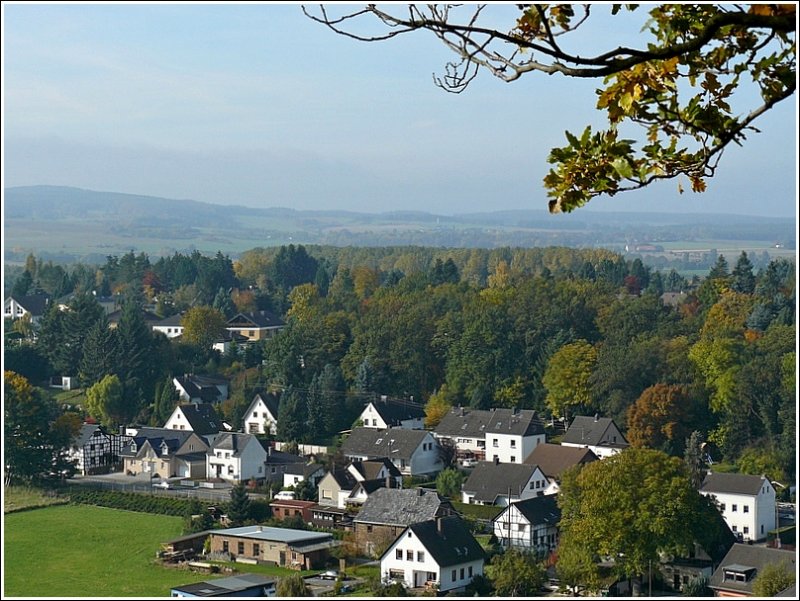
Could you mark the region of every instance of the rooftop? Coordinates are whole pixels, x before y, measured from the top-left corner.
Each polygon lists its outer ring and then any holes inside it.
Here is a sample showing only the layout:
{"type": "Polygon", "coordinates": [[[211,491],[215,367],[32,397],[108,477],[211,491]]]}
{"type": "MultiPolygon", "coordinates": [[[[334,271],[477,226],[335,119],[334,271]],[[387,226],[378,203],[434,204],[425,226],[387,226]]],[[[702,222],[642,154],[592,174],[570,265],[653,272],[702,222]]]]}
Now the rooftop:
{"type": "Polygon", "coordinates": [[[333,539],[330,533],[315,532],[302,530],[254,525],[234,528],[215,530],[211,531],[211,535],[228,536],[286,543],[292,545],[318,543],[333,539]]]}

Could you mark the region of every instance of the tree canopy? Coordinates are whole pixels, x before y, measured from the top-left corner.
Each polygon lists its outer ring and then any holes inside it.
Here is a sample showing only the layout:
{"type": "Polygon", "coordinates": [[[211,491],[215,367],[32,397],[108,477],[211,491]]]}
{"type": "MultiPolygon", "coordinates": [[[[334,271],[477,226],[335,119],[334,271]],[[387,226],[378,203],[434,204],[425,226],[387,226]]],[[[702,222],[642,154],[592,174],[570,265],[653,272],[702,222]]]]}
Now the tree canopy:
{"type": "MultiPolygon", "coordinates": [[[[571,212],[597,196],[644,188],[655,181],[683,176],[695,193],[706,190],[706,179],[713,177],[726,147],[741,143],[756,130],[754,122],[778,103],[791,97],[796,89],[795,4],[720,5],[716,4],[662,4],[643,8],[635,4],[622,5],[520,4],[512,16],[480,5],[413,5],[386,8],[372,4],[335,14],[322,4],[317,10],[302,8],[307,16],[342,35],[362,41],[381,41],[420,30],[432,33],[458,58],[446,65],[444,75],[434,75],[436,85],[449,92],[462,93],[482,69],[509,83],[531,72],[601,80],[596,108],[605,112],[608,128],[593,132],[588,125],[580,134],[566,133],[568,145],[551,150],[548,161],[554,165],[544,179],[551,212],[571,212]],[[603,16],[601,10],[609,10],[613,20],[620,21],[628,12],[641,16],[645,38],[640,47],[614,46],[610,40],[605,46],[584,51],[587,35],[603,16]],[[623,137],[630,130],[639,132],[640,141],[623,137]],[[505,28],[496,24],[506,18],[505,28]]],[[[606,35],[596,39],[613,40],[606,35]]]]}

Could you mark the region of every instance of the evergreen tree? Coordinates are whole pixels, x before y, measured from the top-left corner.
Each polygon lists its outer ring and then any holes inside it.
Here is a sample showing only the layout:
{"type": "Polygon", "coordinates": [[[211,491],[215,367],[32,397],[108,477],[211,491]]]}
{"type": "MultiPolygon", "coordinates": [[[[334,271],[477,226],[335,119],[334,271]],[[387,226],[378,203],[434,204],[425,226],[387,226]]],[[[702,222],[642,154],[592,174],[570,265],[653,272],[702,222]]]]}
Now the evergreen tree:
{"type": "Polygon", "coordinates": [[[344,427],[352,421],[351,417],[346,413],[344,400],[345,396],[345,383],[340,368],[332,364],[326,364],[319,376],[319,382],[321,397],[320,415],[321,419],[321,431],[324,437],[330,436],[340,429],[344,427]]]}
{"type": "Polygon", "coordinates": [[[104,312],[98,320],[88,331],[84,342],[83,353],[79,375],[83,386],[88,387],[98,382],[107,375],[114,373],[116,367],[118,350],[116,330],[109,328],[108,320],[104,312]]]}
{"type": "MultiPolygon", "coordinates": [[[[52,354],[51,361],[58,372],[63,375],[77,375],[81,366],[86,338],[93,325],[104,315],[104,311],[93,296],[79,293],[73,300],[59,320],[61,325],[57,328],[57,347],[51,350],[52,354]]],[[[46,344],[52,344],[51,340],[46,340],[46,344]]]]}
{"type": "Polygon", "coordinates": [[[19,298],[27,295],[33,284],[33,278],[30,272],[26,269],[23,273],[17,280],[12,288],[12,295],[19,298]]]}
{"type": "Polygon", "coordinates": [[[250,517],[250,500],[245,487],[244,483],[238,483],[230,490],[230,500],[227,505],[227,514],[231,527],[241,527],[250,517]]]}
{"type": "Polygon", "coordinates": [[[236,307],[231,298],[230,294],[223,288],[220,287],[214,299],[212,306],[223,314],[228,319],[232,317],[236,314],[236,307]]]}
{"type": "Polygon", "coordinates": [[[141,408],[144,399],[152,398],[156,381],[154,359],[152,352],[153,346],[153,339],[152,332],[145,323],[140,304],[134,300],[128,300],[124,301],[121,317],[117,328],[119,355],[117,373],[123,386],[125,397],[130,406],[128,412],[133,418],[141,408]]]}
{"type": "Polygon", "coordinates": [[[158,387],[155,403],[153,419],[156,425],[160,426],[164,424],[170,416],[179,402],[180,398],[178,391],[174,386],[172,377],[168,376],[164,382],[158,387]]]}
{"type": "Polygon", "coordinates": [[[737,292],[748,294],[752,294],[755,289],[755,277],[753,273],[753,266],[748,257],[746,252],[742,251],[733,270],[732,275],[731,289],[737,292]]]}
{"type": "Polygon", "coordinates": [[[284,392],[280,401],[278,421],[278,430],[277,435],[279,439],[285,442],[304,440],[306,429],[306,412],[305,399],[302,398],[299,391],[290,386],[284,392]]]}

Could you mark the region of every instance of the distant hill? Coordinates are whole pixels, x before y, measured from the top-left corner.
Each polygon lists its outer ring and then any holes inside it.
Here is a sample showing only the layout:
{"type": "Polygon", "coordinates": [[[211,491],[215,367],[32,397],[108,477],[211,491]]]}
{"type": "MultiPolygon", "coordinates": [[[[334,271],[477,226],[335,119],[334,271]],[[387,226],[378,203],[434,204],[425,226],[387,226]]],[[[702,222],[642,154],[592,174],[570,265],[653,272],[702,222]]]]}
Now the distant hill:
{"type": "Polygon", "coordinates": [[[415,211],[395,211],[376,214],[334,210],[302,211],[289,208],[257,208],[214,204],[185,199],[175,199],[56,186],[9,187],[4,190],[5,238],[5,261],[17,262],[29,252],[56,260],[96,260],[133,250],[158,255],[189,251],[221,252],[234,256],[253,247],[292,243],[367,246],[411,245],[449,247],[548,246],[599,246],[621,250],[629,241],[711,240],[714,245],[723,240],[761,241],[766,249],[777,244],[795,248],[795,224],[785,219],[729,215],[686,215],[666,213],[607,213],[582,210],[569,215],[552,216],[542,209],[466,213],[451,216],[415,211]]]}

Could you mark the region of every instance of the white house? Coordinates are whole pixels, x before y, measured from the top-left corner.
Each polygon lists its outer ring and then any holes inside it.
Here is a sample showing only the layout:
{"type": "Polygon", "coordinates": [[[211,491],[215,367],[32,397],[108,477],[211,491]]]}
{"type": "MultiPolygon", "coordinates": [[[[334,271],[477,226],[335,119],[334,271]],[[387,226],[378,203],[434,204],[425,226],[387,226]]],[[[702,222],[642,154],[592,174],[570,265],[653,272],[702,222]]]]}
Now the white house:
{"type": "Polygon", "coordinates": [[[402,428],[383,430],[362,427],[353,429],[350,435],[342,445],[342,452],[349,460],[366,460],[387,457],[403,475],[433,475],[442,470],[444,466],[438,443],[430,432],[422,430],[410,430],[402,428]]]}
{"type": "Polygon", "coordinates": [[[283,487],[287,488],[295,486],[308,479],[315,486],[325,475],[324,467],[320,464],[314,463],[293,463],[287,464],[283,475],[283,487]]]}
{"type": "Polygon", "coordinates": [[[205,403],[199,404],[191,404],[177,405],[164,425],[164,429],[177,430],[185,430],[192,431],[202,436],[215,434],[225,429],[222,421],[219,417],[213,405],[205,403]]]}
{"type": "Polygon", "coordinates": [[[365,428],[371,428],[384,429],[391,428],[424,429],[424,421],[425,417],[424,406],[410,401],[390,399],[384,396],[379,400],[368,403],[358,418],[365,428]]]}
{"type": "Polygon", "coordinates": [[[594,417],[584,416],[576,416],[561,440],[561,445],[590,449],[598,458],[603,459],[620,452],[630,445],[611,418],[602,418],[596,415],[594,417]]]}
{"type": "Polygon", "coordinates": [[[353,475],[348,469],[334,469],[326,474],[320,481],[318,485],[318,503],[320,505],[342,509],[346,508],[348,498],[359,481],[353,475]]]}
{"type": "Polygon", "coordinates": [[[523,462],[532,465],[538,465],[547,478],[549,483],[544,495],[559,494],[562,475],[565,471],[578,465],[584,465],[599,459],[589,448],[580,448],[547,443],[538,445],[530,455],[523,462]]]}
{"type": "Polygon", "coordinates": [[[475,468],[462,486],[462,502],[468,504],[476,504],[506,506],[511,502],[523,500],[535,497],[544,496],[548,486],[548,479],[537,465],[501,463],[497,460],[492,462],[480,462],[475,468]]]}
{"type": "Polygon", "coordinates": [[[4,318],[14,320],[22,318],[26,315],[29,315],[32,323],[38,323],[44,315],[50,303],[50,297],[46,294],[33,294],[35,295],[19,296],[11,295],[5,299],[4,306],[4,318]]]}
{"type": "Polygon", "coordinates": [[[447,516],[412,524],[406,527],[380,558],[380,568],[382,579],[386,581],[394,580],[402,582],[409,588],[416,588],[437,585],[440,593],[462,591],[477,576],[482,575],[485,555],[481,547],[472,535],[464,522],[458,516],[447,516]]]}
{"type": "Polygon", "coordinates": [[[385,457],[370,460],[358,461],[353,461],[345,468],[352,474],[356,481],[361,482],[371,480],[384,480],[389,477],[394,481],[394,485],[399,488],[402,484],[402,474],[392,462],[385,457]]]}
{"type": "Polygon", "coordinates": [[[165,318],[151,325],[152,331],[161,332],[168,338],[173,338],[183,335],[184,327],[182,324],[183,314],[177,314],[165,318]]]}
{"type": "Polygon", "coordinates": [[[512,503],[493,519],[493,532],[503,548],[513,547],[536,551],[541,553],[554,551],[558,543],[558,525],[561,515],[555,495],[549,496],[535,497],[512,503]]]}
{"type": "Polygon", "coordinates": [[[250,434],[264,434],[269,433],[273,435],[277,434],[278,400],[274,395],[257,393],[243,415],[243,431],[250,434]]]}
{"type": "Polygon", "coordinates": [[[439,441],[447,440],[455,448],[457,459],[493,460],[497,458],[501,463],[521,463],[540,444],[545,443],[545,434],[543,426],[535,411],[527,410],[517,411],[510,409],[499,408],[488,410],[481,410],[459,407],[448,412],[435,429],[434,434],[439,441]]]}
{"type": "Polygon", "coordinates": [[[235,482],[242,482],[251,479],[264,479],[267,456],[267,451],[256,437],[248,434],[226,432],[219,435],[211,444],[207,454],[207,478],[219,478],[235,482]]]}
{"type": "Polygon", "coordinates": [[[761,476],[712,472],[707,474],[700,489],[701,494],[714,498],[724,519],[737,538],[746,541],[758,541],[766,538],[768,532],[776,527],[776,509],[775,490],[767,477],[761,476]]]}
{"type": "Polygon", "coordinates": [[[112,467],[118,462],[119,442],[115,448],[114,439],[119,437],[115,434],[109,434],[99,424],[88,424],[84,423],[76,438],[71,442],[68,452],[69,458],[74,461],[77,472],[84,475],[111,471],[112,467]]]}
{"type": "Polygon", "coordinates": [[[183,376],[173,378],[173,383],[179,394],[180,400],[186,403],[216,403],[224,401],[228,399],[229,389],[228,381],[224,378],[201,375],[186,374],[183,376]]]}

